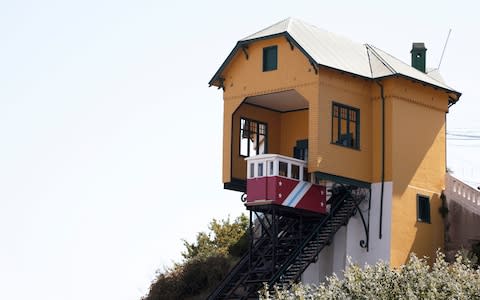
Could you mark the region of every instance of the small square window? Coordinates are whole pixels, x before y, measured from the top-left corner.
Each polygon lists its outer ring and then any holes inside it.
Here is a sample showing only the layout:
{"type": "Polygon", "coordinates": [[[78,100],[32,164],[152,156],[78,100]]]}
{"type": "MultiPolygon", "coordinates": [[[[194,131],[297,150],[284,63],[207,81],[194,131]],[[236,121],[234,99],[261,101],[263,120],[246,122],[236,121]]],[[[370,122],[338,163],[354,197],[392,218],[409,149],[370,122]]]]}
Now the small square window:
{"type": "Polygon", "coordinates": [[[263,72],[275,70],[277,69],[277,56],[278,58],[277,51],[277,46],[273,46],[269,47],[263,48],[263,72]]]}
{"type": "Polygon", "coordinates": [[[291,178],[295,179],[299,179],[300,173],[300,167],[297,165],[292,164],[291,167],[291,178]]]}
{"type": "Polygon", "coordinates": [[[280,161],[279,164],[279,176],[287,177],[288,175],[288,163],[280,161]]]}
{"type": "Polygon", "coordinates": [[[258,177],[262,177],[263,175],[263,163],[259,163],[258,166],[258,171],[257,175],[258,177]]]}
{"type": "Polygon", "coordinates": [[[418,195],[417,196],[417,221],[419,222],[430,223],[430,200],[428,196],[418,195]]]}

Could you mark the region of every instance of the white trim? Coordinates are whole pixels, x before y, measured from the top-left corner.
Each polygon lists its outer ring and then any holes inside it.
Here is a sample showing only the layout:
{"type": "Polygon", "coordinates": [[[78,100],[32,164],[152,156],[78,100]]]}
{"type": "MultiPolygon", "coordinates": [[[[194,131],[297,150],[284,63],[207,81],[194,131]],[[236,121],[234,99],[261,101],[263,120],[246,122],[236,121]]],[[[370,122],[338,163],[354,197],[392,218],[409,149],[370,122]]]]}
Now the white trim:
{"type": "Polygon", "coordinates": [[[422,191],[433,194],[438,194],[438,191],[434,191],[426,189],[411,185],[408,185],[409,188],[415,189],[421,191],[422,191]]]}
{"type": "Polygon", "coordinates": [[[295,207],[307,192],[310,189],[311,185],[310,183],[304,181],[300,181],[295,187],[289,195],[282,203],[282,205],[291,207],[295,207]]]}

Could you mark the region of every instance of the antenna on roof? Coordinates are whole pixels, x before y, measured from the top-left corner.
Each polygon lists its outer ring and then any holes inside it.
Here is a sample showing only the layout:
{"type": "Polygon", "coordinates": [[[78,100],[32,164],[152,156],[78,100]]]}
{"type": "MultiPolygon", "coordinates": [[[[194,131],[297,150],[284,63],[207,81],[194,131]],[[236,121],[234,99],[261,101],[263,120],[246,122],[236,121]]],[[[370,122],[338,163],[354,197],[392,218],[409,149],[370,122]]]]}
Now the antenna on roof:
{"type": "Polygon", "coordinates": [[[450,34],[452,30],[450,28],[447,36],[447,37],[442,53],[437,70],[441,69],[440,68],[440,66],[442,62],[445,51],[449,38],[450,34]]]}

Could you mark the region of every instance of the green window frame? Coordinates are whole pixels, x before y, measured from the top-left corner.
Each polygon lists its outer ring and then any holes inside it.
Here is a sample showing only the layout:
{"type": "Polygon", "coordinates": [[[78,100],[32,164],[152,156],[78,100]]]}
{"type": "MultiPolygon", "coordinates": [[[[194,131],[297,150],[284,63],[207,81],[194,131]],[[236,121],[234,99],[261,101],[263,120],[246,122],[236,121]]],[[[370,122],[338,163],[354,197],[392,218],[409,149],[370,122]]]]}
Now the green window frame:
{"type": "Polygon", "coordinates": [[[242,117],[240,119],[240,131],[239,152],[240,156],[245,157],[249,157],[261,154],[264,154],[268,153],[268,127],[266,123],[242,117]]]}
{"type": "Polygon", "coordinates": [[[423,195],[417,194],[417,221],[420,222],[427,223],[431,223],[430,212],[430,197],[423,195]]]}
{"type": "Polygon", "coordinates": [[[278,47],[276,46],[269,46],[271,47],[267,47],[263,48],[263,72],[272,71],[277,69],[278,63],[278,47]]]}
{"type": "Polygon", "coordinates": [[[352,107],[342,104],[336,102],[332,102],[332,120],[331,143],[342,146],[355,149],[360,149],[360,109],[352,107]]]}

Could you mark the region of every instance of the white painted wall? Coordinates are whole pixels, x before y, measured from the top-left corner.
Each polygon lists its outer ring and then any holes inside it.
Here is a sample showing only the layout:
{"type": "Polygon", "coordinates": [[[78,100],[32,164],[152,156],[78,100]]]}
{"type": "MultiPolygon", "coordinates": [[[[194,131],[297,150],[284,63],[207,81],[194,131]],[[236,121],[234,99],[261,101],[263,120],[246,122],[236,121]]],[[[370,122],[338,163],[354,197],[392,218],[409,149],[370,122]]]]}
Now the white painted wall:
{"type": "MultiPolygon", "coordinates": [[[[384,187],[383,212],[382,239],[379,238],[380,214],[381,183],[372,184],[371,193],[370,228],[369,250],[360,247],[360,240],[365,240],[365,232],[359,212],[349,220],[347,228],[347,255],[350,256],[353,262],[360,265],[369,264],[374,264],[379,260],[389,262],[390,258],[391,232],[391,218],[392,196],[392,182],[385,182],[384,187]]],[[[366,220],[368,220],[368,202],[364,201],[360,206],[366,220]]]]}
{"type": "Polygon", "coordinates": [[[334,247],[332,243],[330,246],[326,246],[320,253],[316,262],[311,264],[305,271],[302,275],[302,283],[307,284],[317,284],[320,282],[324,281],[326,276],[330,276],[333,272],[333,259],[334,247]]]}
{"type": "MultiPolygon", "coordinates": [[[[339,278],[343,277],[343,271],[348,263],[347,256],[351,257],[351,261],[362,266],[366,263],[371,265],[380,260],[389,262],[390,258],[391,226],[391,218],[392,196],[393,186],[392,182],[385,182],[384,186],[382,239],[379,238],[381,183],[374,183],[371,187],[371,198],[369,246],[369,251],[360,247],[360,240],[366,240],[364,227],[359,213],[353,216],[349,221],[348,225],[340,228],[335,235],[331,245],[324,248],[320,254],[316,263],[312,263],[302,275],[302,282],[305,284],[315,284],[324,280],[326,276],[336,273],[339,278]]],[[[364,201],[360,206],[362,212],[366,221],[368,221],[368,201],[364,201]]]]}

